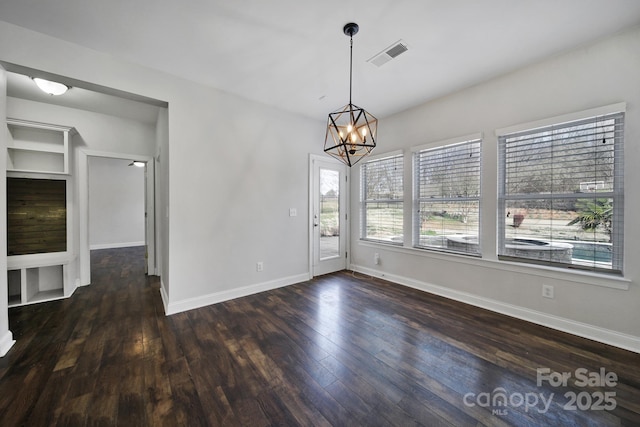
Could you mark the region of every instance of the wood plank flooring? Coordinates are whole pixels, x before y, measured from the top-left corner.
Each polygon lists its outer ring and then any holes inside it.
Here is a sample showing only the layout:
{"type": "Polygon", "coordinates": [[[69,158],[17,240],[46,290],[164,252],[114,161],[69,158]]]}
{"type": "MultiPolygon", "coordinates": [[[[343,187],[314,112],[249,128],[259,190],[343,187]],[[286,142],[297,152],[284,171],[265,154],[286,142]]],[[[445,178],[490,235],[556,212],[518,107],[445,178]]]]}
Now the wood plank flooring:
{"type": "Polygon", "coordinates": [[[10,309],[10,325],[17,343],[0,362],[0,426],[114,426],[462,426],[640,426],[640,355],[399,286],[344,271],[303,283],[167,317],[161,304],[158,279],[144,276],[142,248],[95,251],[92,255],[92,285],[78,289],[71,299],[10,309]],[[581,372],[600,376],[600,369],[617,374],[616,384],[581,386],[581,372]],[[571,373],[566,385],[537,384],[538,368],[548,368],[552,380],[561,372],[571,373]]]}

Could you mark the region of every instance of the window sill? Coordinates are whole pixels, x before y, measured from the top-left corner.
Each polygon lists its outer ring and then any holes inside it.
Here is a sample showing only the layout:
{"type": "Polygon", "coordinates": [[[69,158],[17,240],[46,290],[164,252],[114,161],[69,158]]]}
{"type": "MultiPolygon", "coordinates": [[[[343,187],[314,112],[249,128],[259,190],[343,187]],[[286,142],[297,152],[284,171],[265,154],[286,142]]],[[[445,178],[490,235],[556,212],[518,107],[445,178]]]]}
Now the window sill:
{"type": "Polygon", "coordinates": [[[408,255],[461,263],[489,269],[514,272],[558,280],[568,281],[583,284],[621,290],[629,290],[630,280],[620,276],[581,270],[571,270],[562,268],[514,262],[483,258],[477,256],[449,253],[396,245],[387,243],[359,240],[359,245],[364,247],[379,248],[408,255]]]}
{"type": "Polygon", "coordinates": [[[361,243],[365,243],[375,245],[381,245],[387,247],[404,248],[404,243],[401,241],[388,240],[388,241],[383,240],[365,239],[361,239],[359,240],[361,243]]]}

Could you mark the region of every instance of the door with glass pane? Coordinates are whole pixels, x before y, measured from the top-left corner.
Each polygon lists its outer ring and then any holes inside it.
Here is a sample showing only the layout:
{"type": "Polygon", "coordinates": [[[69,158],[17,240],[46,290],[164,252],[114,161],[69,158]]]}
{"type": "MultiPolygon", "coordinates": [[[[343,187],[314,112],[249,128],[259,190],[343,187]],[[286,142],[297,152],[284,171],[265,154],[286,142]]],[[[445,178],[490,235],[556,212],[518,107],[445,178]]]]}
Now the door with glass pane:
{"type": "Polygon", "coordinates": [[[312,219],[311,223],[312,231],[312,256],[313,260],[312,273],[315,276],[345,269],[346,265],[347,230],[346,225],[346,179],[347,167],[342,164],[328,160],[322,160],[318,158],[312,158],[312,219]]]}

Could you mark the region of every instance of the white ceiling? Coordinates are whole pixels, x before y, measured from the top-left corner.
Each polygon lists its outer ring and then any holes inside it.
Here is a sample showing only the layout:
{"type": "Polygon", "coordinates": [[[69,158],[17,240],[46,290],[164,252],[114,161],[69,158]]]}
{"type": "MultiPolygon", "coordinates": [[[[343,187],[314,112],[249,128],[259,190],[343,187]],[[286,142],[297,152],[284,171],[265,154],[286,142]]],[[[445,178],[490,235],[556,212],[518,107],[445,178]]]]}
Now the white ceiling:
{"type": "Polygon", "coordinates": [[[325,121],[327,113],[348,103],[349,39],[341,31],[345,23],[353,21],[360,25],[360,31],[354,38],[354,75],[353,102],[380,118],[519,68],[566,50],[591,42],[640,23],[640,0],[363,0],[109,0],[1,0],[0,19],[27,28],[267,104],[325,121]],[[400,39],[408,44],[409,50],[379,68],[365,61],[400,39]]]}

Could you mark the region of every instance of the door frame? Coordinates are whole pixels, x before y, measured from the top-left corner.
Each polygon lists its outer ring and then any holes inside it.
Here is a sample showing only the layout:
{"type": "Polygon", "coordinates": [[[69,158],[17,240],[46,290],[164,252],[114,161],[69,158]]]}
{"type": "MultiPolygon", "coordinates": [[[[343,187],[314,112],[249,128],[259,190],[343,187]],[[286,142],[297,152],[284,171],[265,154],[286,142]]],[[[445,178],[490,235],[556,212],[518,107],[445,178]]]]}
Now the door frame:
{"type": "Polygon", "coordinates": [[[320,161],[333,164],[337,166],[345,166],[347,172],[345,173],[346,181],[344,186],[345,192],[345,203],[344,212],[348,218],[344,219],[344,234],[346,255],[345,264],[345,268],[349,269],[351,256],[350,245],[351,240],[350,235],[351,228],[350,225],[351,220],[350,197],[350,173],[351,169],[332,157],[327,155],[309,154],[309,178],[308,182],[309,188],[308,194],[309,194],[308,200],[309,204],[308,209],[309,214],[308,218],[309,266],[309,279],[315,278],[314,269],[315,250],[314,239],[314,202],[315,198],[314,185],[314,166],[316,161],[320,161]]]}
{"type": "Polygon", "coordinates": [[[155,214],[155,161],[153,157],[147,156],[88,150],[79,150],[77,167],[79,191],[79,223],[80,227],[79,240],[79,266],[80,286],[90,285],[91,281],[90,250],[89,239],[89,162],[88,157],[98,157],[122,160],[138,160],[146,162],[145,185],[145,235],[147,251],[147,275],[157,275],[156,249],[155,214]]]}

